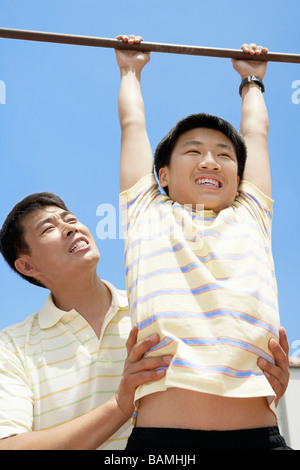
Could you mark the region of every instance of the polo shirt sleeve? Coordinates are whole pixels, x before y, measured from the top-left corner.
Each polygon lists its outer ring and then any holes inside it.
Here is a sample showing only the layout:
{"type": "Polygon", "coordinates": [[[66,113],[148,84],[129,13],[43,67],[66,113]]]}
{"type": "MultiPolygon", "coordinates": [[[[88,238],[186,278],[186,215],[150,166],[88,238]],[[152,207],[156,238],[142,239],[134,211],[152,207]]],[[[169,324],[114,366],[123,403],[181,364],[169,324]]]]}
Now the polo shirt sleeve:
{"type": "Polygon", "coordinates": [[[8,335],[2,334],[0,341],[0,439],[12,436],[18,434],[32,431],[33,419],[33,397],[32,388],[18,352],[15,348],[8,335]]]}
{"type": "Polygon", "coordinates": [[[236,198],[235,202],[243,206],[251,215],[260,228],[265,237],[269,239],[271,238],[272,223],[273,217],[273,205],[274,201],[269,197],[261,191],[253,184],[243,179],[238,189],[240,195],[236,198]]]}
{"type": "Polygon", "coordinates": [[[139,218],[157,198],[163,198],[168,199],[167,195],[162,195],[158,187],[154,174],[148,174],[142,178],[132,187],[128,190],[121,193],[120,196],[120,205],[122,216],[122,226],[125,238],[126,240],[126,235],[130,230],[134,228],[135,224],[138,223],[139,218]]]}

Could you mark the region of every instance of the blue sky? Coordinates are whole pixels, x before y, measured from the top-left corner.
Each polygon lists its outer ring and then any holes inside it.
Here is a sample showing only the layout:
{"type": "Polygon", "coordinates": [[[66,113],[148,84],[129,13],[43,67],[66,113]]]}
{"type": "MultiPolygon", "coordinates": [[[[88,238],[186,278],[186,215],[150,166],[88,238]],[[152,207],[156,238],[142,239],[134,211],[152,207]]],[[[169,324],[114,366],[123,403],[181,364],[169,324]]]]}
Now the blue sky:
{"type": "MultiPolygon", "coordinates": [[[[101,209],[118,207],[118,165],[120,145],[120,132],[117,111],[117,99],[119,87],[119,74],[113,50],[0,39],[0,159],[0,226],[15,203],[30,193],[41,191],[51,191],[60,195],[71,209],[91,230],[100,248],[99,276],[124,289],[123,239],[99,239],[102,218],[101,209]]],[[[146,41],[238,49],[245,42],[254,42],[265,45],[273,52],[300,53],[299,19],[300,5],[298,0],[262,0],[258,5],[238,1],[160,0],[109,0],[0,0],[0,27],[56,32],[113,38],[119,34],[140,33],[146,41]]],[[[292,355],[300,355],[300,309],[298,301],[300,255],[298,247],[300,223],[298,213],[300,197],[299,172],[300,64],[269,63],[265,82],[265,97],[270,119],[269,143],[274,197],[273,249],[278,285],[281,322],[287,329],[292,355]]],[[[238,128],[240,120],[241,102],[238,92],[240,80],[229,59],[209,58],[153,53],[151,61],[143,72],[142,84],[149,136],[153,151],[161,138],[178,119],[194,112],[206,112],[224,117],[238,128]]],[[[0,259],[0,328],[22,320],[42,306],[48,291],[30,285],[16,275],[0,259]]],[[[119,229],[117,212],[115,219],[117,235],[119,229]]]]}

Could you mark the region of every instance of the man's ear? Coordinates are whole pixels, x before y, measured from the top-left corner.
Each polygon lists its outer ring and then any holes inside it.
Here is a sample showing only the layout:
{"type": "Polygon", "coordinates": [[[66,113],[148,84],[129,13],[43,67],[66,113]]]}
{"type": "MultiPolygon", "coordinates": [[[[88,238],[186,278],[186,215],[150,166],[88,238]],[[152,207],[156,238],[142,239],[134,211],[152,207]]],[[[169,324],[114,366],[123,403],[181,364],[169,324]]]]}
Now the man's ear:
{"type": "Polygon", "coordinates": [[[158,176],[161,188],[166,187],[167,187],[169,183],[168,182],[168,167],[165,166],[165,167],[160,168],[159,173],[158,171],[158,176]]]}
{"type": "Polygon", "coordinates": [[[17,259],[14,264],[17,271],[26,276],[31,277],[36,277],[39,272],[30,261],[28,257],[24,256],[17,259]]]}

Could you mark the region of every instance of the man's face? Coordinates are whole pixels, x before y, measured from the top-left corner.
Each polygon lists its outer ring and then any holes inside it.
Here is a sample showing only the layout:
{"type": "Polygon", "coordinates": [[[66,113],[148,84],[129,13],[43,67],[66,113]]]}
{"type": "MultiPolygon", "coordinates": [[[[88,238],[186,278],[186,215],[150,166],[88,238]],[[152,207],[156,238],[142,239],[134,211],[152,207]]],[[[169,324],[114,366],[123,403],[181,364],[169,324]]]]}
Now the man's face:
{"type": "Polygon", "coordinates": [[[21,255],[19,259],[24,260],[21,264],[17,261],[16,267],[32,271],[23,274],[34,277],[47,287],[52,286],[54,281],[60,282],[67,280],[68,276],[75,276],[79,269],[95,270],[100,257],[98,249],[92,236],[87,228],[77,220],[73,214],[55,206],[49,206],[28,214],[24,219],[22,223],[25,230],[25,240],[30,249],[30,255],[21,255]]]}
{"type": "Polygon", "coordinates": [[[159,170],[159,178],[161,187],[168,186],[170,198],[184,205],[191,205],[195,208],[200,205],[204,205],[204,209],[212,210],[218,212],[232,204],[236,195],[239,179],[237,175],[238,167],[236,154],[232,142],[222,133],[213,129],[201,128],[196,128],[182,134],[179,138],[172,153],[171,158],[170,165],[159,170]]]}

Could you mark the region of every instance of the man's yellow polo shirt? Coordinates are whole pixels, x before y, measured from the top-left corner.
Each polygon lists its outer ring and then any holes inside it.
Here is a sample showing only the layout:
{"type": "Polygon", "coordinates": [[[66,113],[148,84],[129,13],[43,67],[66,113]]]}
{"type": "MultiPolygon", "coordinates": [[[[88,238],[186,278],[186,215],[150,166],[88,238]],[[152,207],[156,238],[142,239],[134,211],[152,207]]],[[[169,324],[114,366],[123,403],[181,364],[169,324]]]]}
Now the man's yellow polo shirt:
{"type": "MultiPolygon", "coordinates": [[[[108,282],[104,281],[112,294],[112,304],[104,319],[100,338],[99,340],[91,327],[81,315],[74,310],[65,312],[55,307],[50,293],[43,308],[20,323],[7,328],[0,333],[0,439],[25,432],[46,430],[62,424],[82,415],[98,407],[108,401],[118,389],[125,360],[127,356],[126,343],[131,327],[126,292],[118,290],[108,282]]],[[[132,427],[128,422],[99,449],[124,449],[132,427]]]]}

